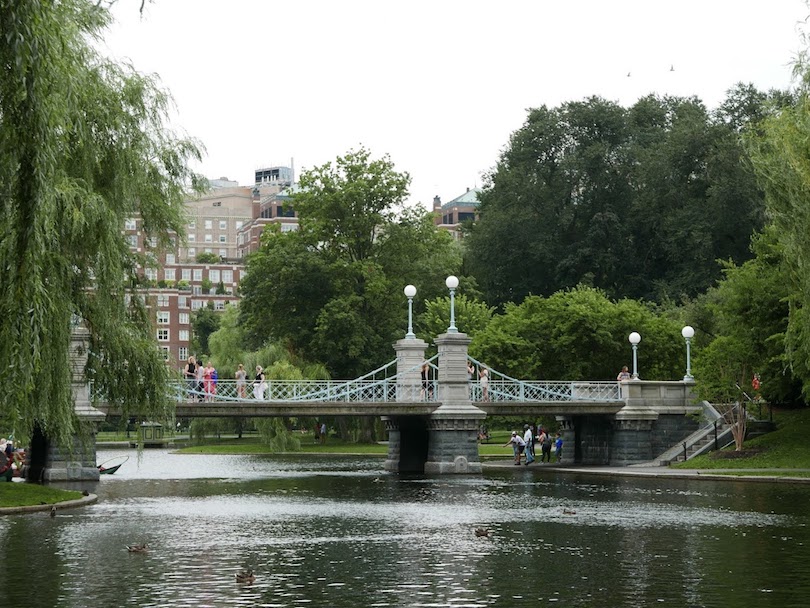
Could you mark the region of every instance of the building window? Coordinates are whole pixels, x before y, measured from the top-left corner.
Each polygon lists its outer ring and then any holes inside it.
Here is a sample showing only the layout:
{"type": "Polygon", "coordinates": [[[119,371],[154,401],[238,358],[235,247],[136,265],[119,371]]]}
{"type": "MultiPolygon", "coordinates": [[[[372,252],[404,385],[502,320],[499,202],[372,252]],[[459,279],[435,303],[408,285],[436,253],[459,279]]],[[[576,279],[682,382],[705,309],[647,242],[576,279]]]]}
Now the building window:
{"type": "Polygon", "coordinates": [[[227,249],[219,249],[219,256],[222,258],[226,258],[227,256],[227,249]]]}
{"type": "Polygon", "coordinates": [[[170,268],[166,268],[165,270],[164,268],[164,277],[166,281],[175,281],[176,279],[176,271],[174,268],[168,269],[170,268]]]}
{"type": "Polygon", "coordinates": [[[196,253],[196,249],[194,248],[188,248],[188,257],[193,259],[195,257],[196,253]]]}
{"type": "Polygon", "coordinates": [[[137,229],[137,223],[135,219],[126,219],[125,222],[125,230],[131,231],[137,229]]]}
{"type": "Polygon", "coordinates": [[[206,243],[212,243],[213,241],[213,235],[209,233],[206,233],[204,238],[206,243]]]}
{"type": "Polygon", "coordinates": [[[166,264],[174,264],[176,263],[176,259],[175,254],[171,253],[172,254],[166,254],[166,264]]]}
{"type": "Polygon", "coordinates": [[[213,207],[221,207],[221,201],[215,201],[217,202],[213,202],[213,207]]]}
{"type": "Polygon", "coordinates": [[[157,238],[155,237],[148,237],[147,242],[148,242],[148,246],[153,249],[157,247],[157,238]]]}
{"type": "Polygon", "coordinates": [[[220,220],[219,223],[219,229],[222,230],[226,230],[227,228],[227,220],[220,220]]]}
{"type": "Polygon", "coordinates": [[[157,306],[160,307],[168,307],[169,305],[169,295],[167,294],[162,294],[162,293],[157,295],[157,306]]]}
{"type": "Polygon", "coordinates": [[[216,300],[214,303],[214,309],[217,311],[221,311],[225,309],[225,302],[221,300],[216,300]]]}
{"type": "Polygon", "coordinates": [[[242,228],[244,224],[244,222],[240,220],[239,220],[235,222],[235,226],[236,230],[238,230],[242,228]]]}
{"type": "Polygon", "coordinates": [[[188,347],[179,347],[179,351],[178,352],[180,361],[187,361],[188,357],[188,347]]]}
{"type": "Polygon", "coordinates": [[[206,247],[205,250],[206,253],[213,253],[212,248],[208,247],[206,247]]]}
{"type": "Polygon", "coordinates": [[[190,320],[189,313],[179,313],[178,320],[179,324],[184,325],[188,325],[190,320]]]}
{"type": "Polygon", "coordinates": [[[189,331],[187,330],[179,330],[178,339],[182,342],[188,342],[189,340],[189,331]]]}
{"type": "Polygon", "coordinates": [[[170,352],[168,347],[162,346],[161,349],[163,356],[164,361],[168,361],[170,357],[170,352]]]}
{"type": "Polygon", "coordinates": [[[193,270],[193,280],[196,281],[202,281],[202,269],[200,268],[196,268],[194,269],[193,270]]]}
{"type": "Polygon", "coordinates": [[[213,221],[211,220],[205,220],[205,224],[204,225],[206,230],[211,230],[213,227],[213,221]]]}
{"type": "Polygon", "coordinates": [[[220,234],[218,238],[219,238],[219,243],[225,243],[227,242],[226,235],[224,234],[220,234]]]}
{"type": "Polygon", "coordinates": [[[133,248],[137,248],[138,244],[138,239],[137,235],[133,234],[131,234],[126,236],[127,241],[130,247],[133,248]]]}
{"type": "MultiPolygon", "coordinates": [[[[187,296],[178,296],[178,308],[179,308],[183,309],[188,308],[188,300],[187,296]]],[[[186,314],[186,319],[187,317],[187,313],[182,313],[181,314],[181,320],[183,315],[184,314],[186,314]]],[[[188,322],[187,320],[186,323],[188,322]]]]}
{"type": "Polygon", "coordinates": [[[151,281],[156,281],[157,279],[157,270],[154,268],[146,268],[144,271],[146,279],[150,280],[151,281]]]}
{"type": "Polygon", "coordinates": [[[196,230],[196,221],[190,221],[188,224],[188,228],[191,230],[196,230]]]}
{"type": "Polygon", "coordinates": [[[158,311],[157,316],[157,323],[160,325],[166,325],[170,324],[170,311],[158,311]]]}
{"type": "Polygon", "coordinates": [[[220,270],[214,269],[210,269],[209,272],[209,280],[213,283],[218,283],[220,280],[220,270]]]}
{"type": "Polygon", "coordinates": [[[200,310],[203,306],[204,302],[201,300],[192,300],[191,305],[191,309],[194,310],[200,310]]]}
{"type": "Polygon", "coordinates": [[[187,268],[182,268],[181,273],[182,280],[187,281],[191,281],[191,269],[187,268]]]}
{"type": "Polygon", "coordinates": [[[162,328],[157,330],[157,339],[162,342],[169,341],[170,332],[169,329],[164,329],[162,328]]]}
{"type": "Polygon", "coordinates": [[[192,287],[192,291],[193,295],[202,295],[202,286],[200,285],[193,285],[192,287]]]}
{"type": "Polygon", "coordinates": [[[196,234],[192,233],[189,233],[187,237],[187,241],[190,242],[195,242],[196,240],[196,234]]]}
{"type": "Polygon", "coordinates": [[[223,270],[222,273],[222,279],[223,283],[227,283],[228,284],[233,283],[233,271],[231,270],[223,270]]]}

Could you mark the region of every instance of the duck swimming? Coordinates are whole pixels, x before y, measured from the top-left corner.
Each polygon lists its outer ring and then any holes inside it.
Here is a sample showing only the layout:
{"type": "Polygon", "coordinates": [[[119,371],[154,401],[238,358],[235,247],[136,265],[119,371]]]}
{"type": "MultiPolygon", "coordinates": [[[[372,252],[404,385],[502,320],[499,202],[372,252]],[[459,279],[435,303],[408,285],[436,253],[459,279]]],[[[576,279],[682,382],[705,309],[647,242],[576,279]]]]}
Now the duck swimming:
{"type": "Polygon", "coordinates": [[[237,583],[252,584],[255,580],[255,576],[252,569],[247,569],[235,574],[237,583]]]}
{"type": "Polygon", "coordinates": [[[141,544],[135,544],[127,546],[127,550],[132,553],[144,553],[148,551],[148,544],[145,543],[141,544]]]}

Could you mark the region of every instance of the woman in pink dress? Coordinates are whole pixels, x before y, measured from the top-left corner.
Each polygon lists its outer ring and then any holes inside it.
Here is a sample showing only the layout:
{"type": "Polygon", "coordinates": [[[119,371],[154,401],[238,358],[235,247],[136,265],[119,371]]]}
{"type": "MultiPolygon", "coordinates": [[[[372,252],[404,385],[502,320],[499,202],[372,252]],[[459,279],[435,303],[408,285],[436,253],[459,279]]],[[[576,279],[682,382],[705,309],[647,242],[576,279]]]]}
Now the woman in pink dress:
{"type": "Polygon", "coordinates": [[[213,389],[213,381],[212,377],[213,367],[209,361],[204,369],[203,377],[204,379],[204,390],[206,397],[206,401],[212,401],[213,389]]]}

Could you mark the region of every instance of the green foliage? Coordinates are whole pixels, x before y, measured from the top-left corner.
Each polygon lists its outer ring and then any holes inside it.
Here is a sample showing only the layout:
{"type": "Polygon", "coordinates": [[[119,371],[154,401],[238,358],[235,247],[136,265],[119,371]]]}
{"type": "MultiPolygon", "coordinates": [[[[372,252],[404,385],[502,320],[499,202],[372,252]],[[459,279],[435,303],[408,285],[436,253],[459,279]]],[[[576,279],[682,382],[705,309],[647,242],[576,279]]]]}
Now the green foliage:
{"type": "Polygon", "coordinates": [[[193,313],[191,322],[192,330],[192,335],[191,348],[194,353],[198,353],[199,356],[206,355],[210,353],[209,337],[220,328],[222,313],[214,311],[212,307],[203,307],[193,313]]]}
{"type": "Polygon", "coordinates": [[[743,119],[755,123],[764,112],[760,95],[731,92],[728,105],[712,117],[698,99],[647,96],[628,108],[596,97],[550,109],[543,107],[530,110],[525,125],[513,134],[480,197],[480,220],[468,227],[466,264],[480,282],[487,301],[493,304],[519,303],[529,294],[546,295],[581,284],[602,289],[612,298],[629,297],[659,300],[699,294],[721,276],[715,259],[748,260],[748,239],[763,223],[763,201],[736,130],[743,119]]]}
{"type": "Polygon", "coordinates": [[[170,233],[183,230],[182,203],[188,188],[202,183],[188,169],[187,161],[201,158],[196,143],[176,137],[166,125],[170,99],[153,78],[107,60],[97,52],[91,40],[100,38],[110,19],[108,11],[87,0],[67,0],[57,3],[10,0],[0,4],[0,120],[0,255],[5,285],[0,296],[0,381],[4,387],[3,414],[22,430],[38,425],[52,438],[65,443],[74,430],[69,352],[72,315],[77,315],[91,333],[91,355],[86,372],[101,392],[125,410],[136,406],[141,413],[161,413],[171,404],[164,390],[169,376],[139,297],[128,307],[123,298],[136,276],[136,262],[120,230],[127,218],[139,216],[146,236],[156,238],[159,246],[167,246],[170,233]]]}
{"type": "Polygon", "coordinates": [[[512,377],[557,380],[614,380],[622,365],[629,364],[632,352],[627,337],[635,330],[642,336],[638,357],[640,377],[650,380],[672,380],[684,376],[685,346],[680,335],[681,324],[657,314],[652,308],[632,300],[610,301],[601,290],[584,287],[558,292],[547,298],[530,296],[519,305],[507,304],[503,315],[496,316],[473,340],[470,349],[473,356],[493,368],[512,377]]]}
{"type": "MultiPolygon", "coordinates": [[[[495,309],[480,301],[474,300],[462,294],[455,296],[454,308],[455,316],[455,323],[458,330],[465,333],[472,338],[485,329],[493,316],[495,309]]],[[[450,296],[443,296],[424,302],[425,310],[418,318],[415,324],[417,334],[429,344],[437,336],[446,332],[450,321],[450,296]]]]}
{"type": "Polygon", "coordinates": [[[810,240],[806,237],[810,229],[810,165],[810,137],[810,66],[806,51],[801,54],[794,67],[798,82],[793,105],[783,105],[759,124],[757,129],[748,131],[747,141],[759,182],[765,193],[768,216],[773,225],[773,232],[788,270],[785,276],[789,280],[788,319],[785,341],[787,357],[795,375],[802,380],[805,399],[810,393],[810,318],[807,311],[810,306],[810,277],[806,270],[810,261],[810,240]]]}
{"type": "Polygon", "coordinates": [[[219,256],[211,252],[201,252],[196,255],[195,260],[197,263],[206,264],[211,264],[218,263],[220,260],[219,256]]]}
{"type": "Polygon", "coordinates": [[[201,282],[201,288],[204,294],[209,294],[211,289],[212,289],[213,283],[209,280],[211,279],[204,278],[201,282]]]}
{"type": "Polygon", "coordinates": [[[775,231],[770,227],[754,239],[753,247],[756,257],[740,266],[725,264],[723,280],[698,300],[693,308],[696,321],[692,323],[698,332],[696,336],[708,350],[699,352],[695,360],[695,372],[701,397],[710,401],[728,397],[732,393],[736,394],[733,400],[739,399],[739,393],[734,391],[735,381],[748,391],[752,377],[745,374],[759,373],[762,382],[760,392],[761,396],[771,403],[795,403],[801,399],[801,377],[808,375],[800,367],[791,365],[787,349],[788,317],[791,303],[789,270],[782,256],[775,231]],[[727,369],[736,352],[738,356],[736,371],[727,369]],[[725,339],[718,341],[707,340],[712,336],[725,339]]]}
{"type": "Polygon", "coordinates": [[[301,175],[301,189],[292,198],[299,216],[300,231],[286,233],[266,229],[260,250],[248,259],[248,273],[242,284],[241,318],[250,344],[254,348],[269,341],[281,341],[300,359],[323,362],[332,377],[352,378],[375,368],[393,358],[392,343],[406,334],[407,302],[401,291],[409,283],[418,286],[420,298],[416,303],[418,315],[421,298],[437,297],[444,287],[444,278],[461,268],[461,251],[449,235],[436,229],[428,212],[409,208],[396,214],[407,192],[408,174],[396,172],[388,157],[373,161],[364,148],[301,175]]]}

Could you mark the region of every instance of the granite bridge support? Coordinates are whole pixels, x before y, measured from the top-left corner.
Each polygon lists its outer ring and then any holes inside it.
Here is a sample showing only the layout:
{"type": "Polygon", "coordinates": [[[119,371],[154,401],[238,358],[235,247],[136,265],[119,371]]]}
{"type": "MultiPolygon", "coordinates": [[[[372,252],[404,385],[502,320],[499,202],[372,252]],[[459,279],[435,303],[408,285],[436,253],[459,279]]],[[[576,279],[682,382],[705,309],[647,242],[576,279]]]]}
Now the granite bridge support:
{"type": "MultiPolygon", "coordinates": [[[[486,413],[474,406],[470,398],[470,386],[467,371],[467,351],[470,340],[465,333],[448,332],[435,339],[438,347],[438,407],[429,415],[419,417],[389,416],[384,418],[389,434],[389,450],[385,468],[390,471],[433,474],[478,474],[482,469],[478,451],[478,430],[486,413]]],[[[393,345],[397,355],[397,366],[402,385],[399,400],[416,400],[430,397],[422,393],[419,367],[424,360],[427,343],[419,339],[405,338],[393,345]]]]}

